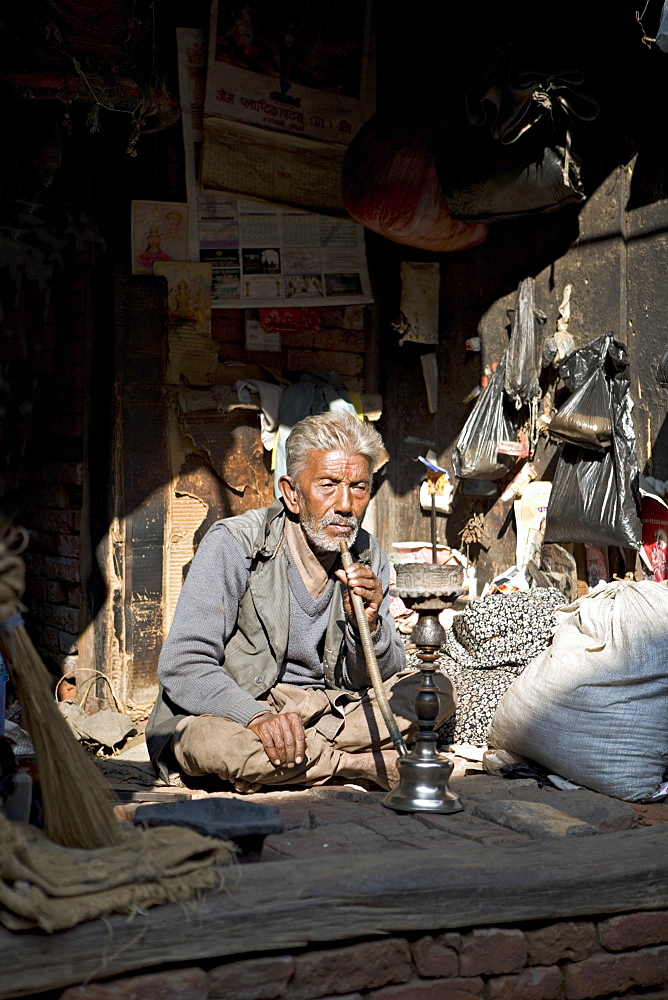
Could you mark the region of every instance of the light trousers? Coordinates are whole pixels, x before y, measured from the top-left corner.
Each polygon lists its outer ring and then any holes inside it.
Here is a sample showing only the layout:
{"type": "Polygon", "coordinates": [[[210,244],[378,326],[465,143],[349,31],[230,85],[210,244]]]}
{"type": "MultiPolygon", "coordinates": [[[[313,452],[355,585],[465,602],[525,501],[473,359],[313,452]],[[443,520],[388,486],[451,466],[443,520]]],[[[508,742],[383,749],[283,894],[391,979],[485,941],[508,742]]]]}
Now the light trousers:
{"type": "MultiPolygon", "coordinates": [[[[333,777],[351,778],[368,776],[368,768],[355,767],[354,755],[392,748],[392,742],[372,687],[363,693],[340,690],[301,688],[279,683],[260,700],[266,703],[268,711],[279,713],[296,712],[301,717],[306,737],[306,753],[303,762],[290,768],[272,765],[259,739],[251,730],[229,720],[214,715],[190,716],[181,721],[173,740],[173,750],[180,769],[190,777],[216,773],[227,781],[241,780],[265,785],[320,784],[333,777]]],[[[422,674],[418,671],[405,671],[392,677],[383,685],[401,734],[410,738],[416,733],[414,702],[422,674]]],[[[451,680],[445,675],[437,671],[435,681],[439,692],[440,710],[436,726],[442,725],[455,711],[455,695],[451,680]]]]}

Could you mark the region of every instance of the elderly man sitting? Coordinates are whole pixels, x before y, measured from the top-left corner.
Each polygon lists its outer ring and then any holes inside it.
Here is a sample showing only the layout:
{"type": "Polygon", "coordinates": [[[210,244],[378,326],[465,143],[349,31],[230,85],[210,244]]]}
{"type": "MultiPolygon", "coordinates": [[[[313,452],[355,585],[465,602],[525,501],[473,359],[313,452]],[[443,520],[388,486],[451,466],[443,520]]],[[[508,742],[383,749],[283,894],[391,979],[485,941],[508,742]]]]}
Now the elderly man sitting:
{"type": "MultiPolygon", "coordinates": [[[[161,690],[147,728],[147,740],[152,759],[163,776],[175,768],[189,776],[216,774],[244,792],[262,785],[321,784],[333,777],[371,782],[386,788],[397,780],[396,756],[369,679],[348,587],[363,598],[379,668],[400,730],[406,735],[411,727],[417,675],[406,671],[404,649],[389,612],[389,566],[377,540],[359,527],[371,496],[372,471],[383,446],[378,432],[349,413],[331,412],[305,418],[294,427],[286,442],[286,475],[279,480],[282,497],[266,508],[216,522],[201,542],[186,579],[159,663],[161,690]],[[356,560],[347,571],[341,568],[339,542],[344,539],[356,560]]],[[[440,674],[442,720],[454,710],[451,683],[440,674]]]]}

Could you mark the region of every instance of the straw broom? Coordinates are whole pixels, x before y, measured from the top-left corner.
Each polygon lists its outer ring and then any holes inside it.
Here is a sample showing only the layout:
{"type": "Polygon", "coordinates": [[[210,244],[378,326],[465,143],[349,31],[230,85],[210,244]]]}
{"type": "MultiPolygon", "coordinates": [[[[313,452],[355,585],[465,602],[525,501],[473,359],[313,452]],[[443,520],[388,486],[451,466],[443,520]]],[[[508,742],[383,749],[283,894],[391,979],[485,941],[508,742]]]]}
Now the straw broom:
{"type": "Polygon", "coordinates": [[[42,796],[46,834],[50,839],[67,847],[90,849],[110,846],[119,842],[122,836],[120,826],[113,815],[110,791],[102,775],[70,730],[58,708],[52,692],[50,674],[36,651],[23,625],[21,598],[24,592],[25,566],[20,554],[28,542],[28,533],[23,529],[0,521],[0,649],[7,663],[22,711],[22,718],[33,742],[42,796]]]}

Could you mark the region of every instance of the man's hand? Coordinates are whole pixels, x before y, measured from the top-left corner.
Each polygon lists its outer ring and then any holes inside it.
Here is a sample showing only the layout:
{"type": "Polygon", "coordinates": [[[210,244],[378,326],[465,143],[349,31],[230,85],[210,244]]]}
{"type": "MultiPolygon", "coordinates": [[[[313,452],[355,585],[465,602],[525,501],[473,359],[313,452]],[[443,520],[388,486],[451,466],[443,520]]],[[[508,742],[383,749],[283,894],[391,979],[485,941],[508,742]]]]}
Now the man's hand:
{"type": "Polygon", "coordinates": [[[249,722],[247,726],[261,741],[266,754],[273,765],[291,767],[302,762],[305,752],[305,733],[301,718],[298,713],[291,712],[283,714],[266,713],[256,717],[249,722]]]}
{"type": "Polygon", "coordinates": [[[369,567],[359,563],[353,563],[347,570],[343,569],[336,570],[336,576],[344,583],[343,600],[345,614],[356,624],[355,614],[350,595],[349,587],[364,600],[366,616],[372,633],[377,626],[377,615],[383,598],[382,583],[369,567]]]}

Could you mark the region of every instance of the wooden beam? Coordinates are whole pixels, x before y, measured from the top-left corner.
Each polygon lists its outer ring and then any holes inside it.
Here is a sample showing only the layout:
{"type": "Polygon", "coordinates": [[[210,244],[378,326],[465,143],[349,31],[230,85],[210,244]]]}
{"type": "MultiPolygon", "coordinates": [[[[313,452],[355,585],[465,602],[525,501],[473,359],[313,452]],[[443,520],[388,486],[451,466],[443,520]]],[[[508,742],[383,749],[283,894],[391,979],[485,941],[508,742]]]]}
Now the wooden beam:
{"type": "Polygon", "coordinates": [[[668,828],[662,826],[598,836],[487,847],[471,843],[447,844],[431,850],[396,850],[377,855],[339,854],[328,859],[261,863],[229,869],[224,889],[185,904],[156,907],[130,920],[122,915],[90,921],[54,935],[0,931],[0,954],[7,956],[0,969],[0,999],[94,980],[169,962],[189,963],[274,950],[292,951],[316,942],[331,942],[373,936],[608,914],[668,907],[668,828]]]}

